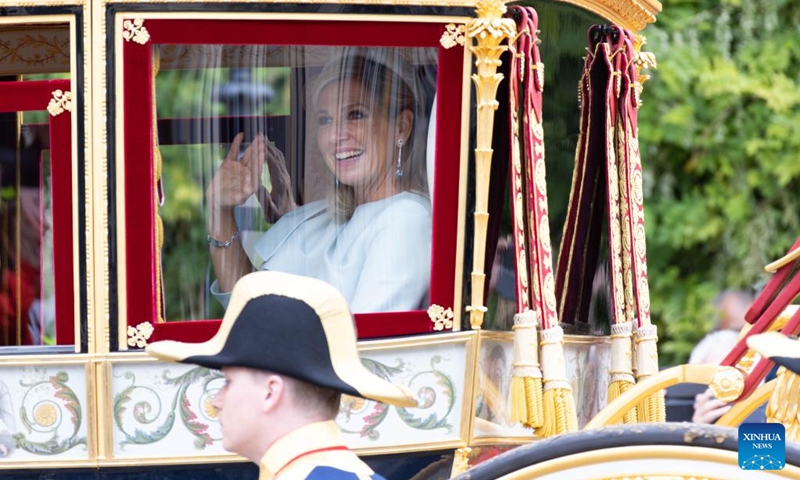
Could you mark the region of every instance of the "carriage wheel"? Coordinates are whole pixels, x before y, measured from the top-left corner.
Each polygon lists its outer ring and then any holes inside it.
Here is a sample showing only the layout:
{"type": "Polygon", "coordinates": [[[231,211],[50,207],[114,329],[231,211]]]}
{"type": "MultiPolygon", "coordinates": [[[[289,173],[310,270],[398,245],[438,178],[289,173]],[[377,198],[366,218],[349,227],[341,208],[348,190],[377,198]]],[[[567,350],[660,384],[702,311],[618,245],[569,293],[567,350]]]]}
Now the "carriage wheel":
{"type": "Polygon", "coordinates": [[[465,480],[523,480],[527,479],[550,480],[575,480],[650,479],[685,478],[739,480],[764,479],[800,479],[800,446],[786,444],[786,466],[781,470],[762,470],[757,473],[751,470],[742,470],[738,463],[738,442],[736,429],[687,423],[668,423],[664,424],[639,424],[609,427],[563,435],[522,446],[469,470],[457,478],[465,480]]]}

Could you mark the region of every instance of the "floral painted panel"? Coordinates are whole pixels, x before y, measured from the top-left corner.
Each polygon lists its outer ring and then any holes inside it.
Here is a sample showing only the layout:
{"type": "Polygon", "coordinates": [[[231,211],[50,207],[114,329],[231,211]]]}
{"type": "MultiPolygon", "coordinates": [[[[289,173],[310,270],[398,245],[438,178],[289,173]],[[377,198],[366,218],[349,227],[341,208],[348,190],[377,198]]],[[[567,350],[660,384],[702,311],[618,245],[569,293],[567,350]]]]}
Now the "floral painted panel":
{"type": "Polygon", "coordinates": [[[187,365],[168,363],[124,363],[112,365],[112,399],[114,448],[116,457],[162,457],[183,456],[195,454],[209,455],[225,453],[220,442],[221,436],[216,410],[211,404],[214,395],[225,383],[220,371],[187,365]]]}
{"type": "Polygon", "coordinates": [[[466,437],[466,432],[461,432],[462,409],[464,405],[467,347],[463,342],[428,346],[421,346],[366,352],[362,355],[365,365],[376,374],[394,383],[406,386],[414,395],[419,406],[415,408],[388,407],[377,402],[345,397],[337,421],[344,431],[347,444],[353,448],[366,448],[453,441],[466,437]]]}
{"type": "MultiPolygon", "coordinates": [[[[506,338],[495,335],[491,338],[482,338],[479,355],[478,384],[474,429],[474,437],[533,437],[532,432],[520,424],[509,421],[510,403],[510,388],[513,357],[513,338],[509,333],[506,338]]],[[[572,386],[578,414],[579,425],[581,429],[607,402],[608,379],[608,370],[610,363],[610,343],[572,343],[567,338],[564,348],[567,376],[572,386]]]]}
{"type": "Polygon", "coordinates": [[[81,365],[40,365],[36,366],[18,366],[0,367],[0,470],[4,461],[14,462],[88,459],[87,421],[88,421],[85,368],[81,365]]]}
{"type": "MultiPolygon", "coordinates": [[[[120,363],[112,366],[112,395],[115,457],[119,458],[130,457],[170,457],[200,455],[205,456],[225,454],[221,442],[221,434],[215,408],[210,404],[214,394],[225,384],[220,371],[172,363],[120,363]]],[[[420,444],[424,445],[439,441],[458,441],[462,436],[460,421],[462,413],[466,371],[467,343],[448,343],[430,346],[399,347],[365,352],[362,356],[365,366],[381,377],[407,387],[415,394],[420,406],[416,408],[398,408],[359,398],[344,396],[337,421],[344,431],[346,444],[353,449],[420,444]]]]}

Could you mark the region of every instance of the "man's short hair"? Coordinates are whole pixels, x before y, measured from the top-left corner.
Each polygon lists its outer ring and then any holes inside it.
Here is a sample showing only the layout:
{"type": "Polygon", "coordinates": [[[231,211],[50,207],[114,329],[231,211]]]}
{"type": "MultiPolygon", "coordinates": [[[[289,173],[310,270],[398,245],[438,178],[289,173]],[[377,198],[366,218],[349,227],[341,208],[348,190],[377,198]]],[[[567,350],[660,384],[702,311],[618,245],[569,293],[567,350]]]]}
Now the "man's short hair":
{"type": "Polygon", "coordinates": [[[290,401],[300,408],[302,411],[319,415],[323,418],[333,420],[338,414],[340,409],[341,393],[336,390],[319,386],[285,375],[274,372],[247,368],[250,373],[258,378],[265,378],[272,375],[276,375],[280,376],[288,387],[290,401]]]}
{"type": "Polygon", "coordinates": [[[300,380],[284,376],[284,379],[291,385],[292,397],[295,402],[304,409],[317,412],[326,419],[334,419],[338,414],[340,409],[341,393],[332,389],[319,386],[300,380]]]}

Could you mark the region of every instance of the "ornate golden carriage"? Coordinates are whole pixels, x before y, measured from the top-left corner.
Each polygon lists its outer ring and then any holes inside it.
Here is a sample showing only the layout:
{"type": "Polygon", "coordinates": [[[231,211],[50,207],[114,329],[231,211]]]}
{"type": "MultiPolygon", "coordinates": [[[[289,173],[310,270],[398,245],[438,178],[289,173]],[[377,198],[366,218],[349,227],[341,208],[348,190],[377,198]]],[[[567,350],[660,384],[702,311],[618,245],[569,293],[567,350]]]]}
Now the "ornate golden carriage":
{"type": "MultiPolygon", "coordinates": [[[[3,345],[0,349],[0,469],[4,478],[66,478],[234,478],[256,477],[254,467],[223,451],[211,399],[221,380],[217,372],[155,362],[140,349],[154,339],[203,340],[215,333],[221,309],[211,304],[201,188],[237,132],[266,132],[285,153],[296,199],[308,203],[319,196],[320,183],[329,181],[310,158],[307,84],[328,58],[344,47],[396,49],[416,68],[428,97],[427,178],[432,209],[429,309],[356,313],[363,358],[373,371],[418,391],[420,409],[397,409],[357,399],[345,399],[339,419],[349,445],[389,478],[447,478],[506,450],[540,439],[511,417],[509,399],[513,351],[512,333],[501,327],[502,295],[492,273],[497,241],[508,232],[503,184],[509,166],[492,151],[507,126],[495,125],[497,89],[508,66],[505,42],[516,34],[501,2],[416,0],[335,2],[75,0],[5,0],[0,7],[0,96],[3,136],[0,188],[2,217],[3,345]]],[[[564,217],[578,131],[576,87],[589,26],[610,22],[637,33],[654,20],[661,4],[648,0],[534,0],[548,87],[545,93],[551,221],[556,238],[564,217]]],[[[668,427],[642,432],[623,428],[620,442],[597,447],[597,433],[554,447],[550,455],[512,459],[479,475],[521,478],[619,478],[639,475],[736,478],[735,444],[718,431],[689,427],[668,427]],[[650,459],[658,466],[643,470],[635,459],[650,459]],[[680,445],[698,438],[699,448],[680,445]]],[[[574,395],[579,426],[611,423],[625,412],[615,408],[596,415],[607,403],[612,339],[602,335],[566,335],[563,342],[566,374],[574,395]]],[[[264,227],[248,204],[240,213],[253,233],[264,227]]],[[[796,451],[792,465],[768,478],[800,478],[796,451]]],[[[707,369],[689,379],[712,383],[715,370],[707,369]]],[[[617,402],[636,404],[635,391],[617,402]]],[[[768,391],[760,389],[754,397],[763,403],[768,391]]],[[[651,392],[664,385],[653,378],[651,392]]],[[[741,420],[742,406],[729,425],[741,420]]]]}

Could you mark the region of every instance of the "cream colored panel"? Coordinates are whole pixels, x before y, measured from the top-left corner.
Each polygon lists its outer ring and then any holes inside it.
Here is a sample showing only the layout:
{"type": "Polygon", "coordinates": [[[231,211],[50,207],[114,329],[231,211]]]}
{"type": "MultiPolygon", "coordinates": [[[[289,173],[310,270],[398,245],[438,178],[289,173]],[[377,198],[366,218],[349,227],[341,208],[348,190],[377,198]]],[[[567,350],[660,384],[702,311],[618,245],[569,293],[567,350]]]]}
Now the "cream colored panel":
{"type": "MultiPolygon", "coordinates": [[[[410,389],[420,404],[419,408],[388,407],[377,402],[344,396],[337,421],[343,430],[346,444],[361,454],[369,454],[449,448],[466,444],[467,436],[465,422],[471,391],[471,375],[467,368],[472,362],[474,333],[456,333],[416,338],[416,346],[407,340],[361,342],[360,348],[364,364],[375,374],[410,389]]],[[[228,454],[222,449],[219,423],[211,401],[216,391],[224,385],[221,372],[181,364],[146,361],[142,356],[142,362],[120,361],[111,365],[111,397],[114,463],[136,458],[155,459],[201,457],[208,461],[210,457],[228,454]]]]}
{"type": "Polygon", "coordinates": [[[29,365],[25,366],[0,366],[0,471],[5,463],[32,462],[60,462],[89,459],[88,425],[91,413],[87,407],[87,393],[86,369],[83,365],[29,365]]]}
{"type": "Polygon", "coordinates": [[[112,386],[113,450],[115,458],[146,457],[156,458],[179,457],[195,455],[204,456],[225,454],[220,441],[220,430],[216,411],[211,405],[214,393],[224,385],[221,372],[182,364],[156,362],[116,364],[112,366],[112,386]]]}

